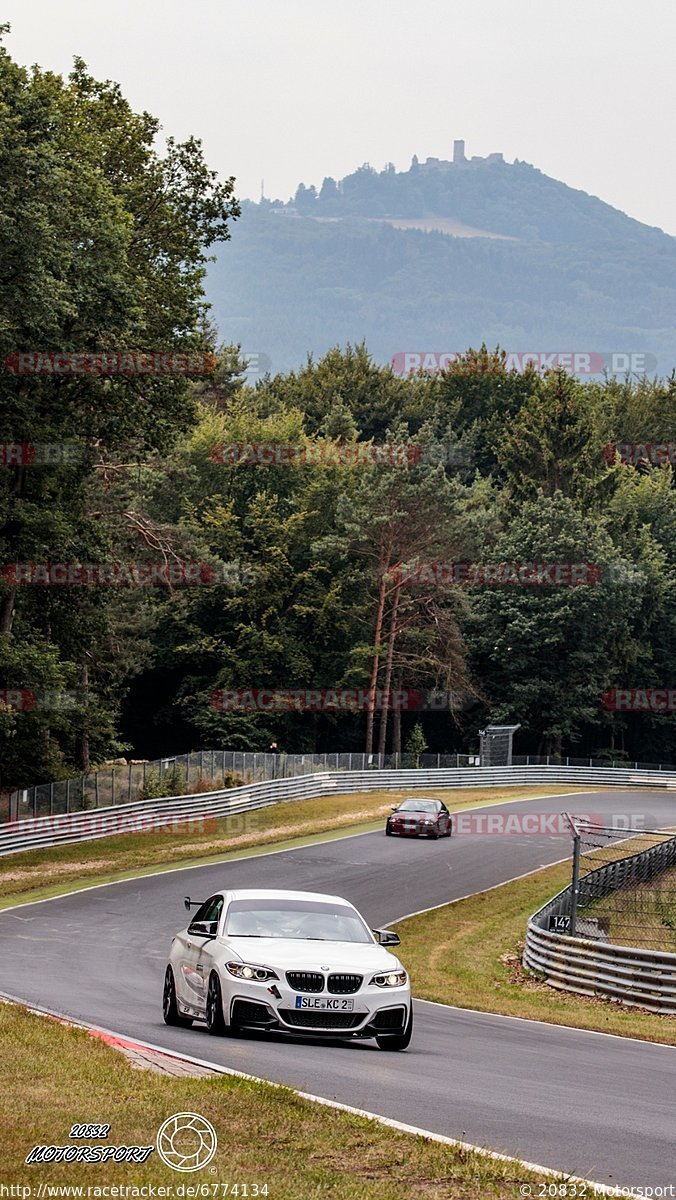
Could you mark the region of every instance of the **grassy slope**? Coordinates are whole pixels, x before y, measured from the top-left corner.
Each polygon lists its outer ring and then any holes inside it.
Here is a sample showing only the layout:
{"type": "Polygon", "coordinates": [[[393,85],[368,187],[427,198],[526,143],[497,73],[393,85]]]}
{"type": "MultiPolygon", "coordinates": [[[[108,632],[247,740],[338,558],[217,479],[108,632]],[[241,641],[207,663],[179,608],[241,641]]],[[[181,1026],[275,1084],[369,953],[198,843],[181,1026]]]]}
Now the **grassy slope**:
{"type": "Polygon", "coordinates": [[[330,1196],[332,1200],[427,1200],[519,1196],[519,1181],[533,1182],[533,1195],[539,1194],[536,1175],[517,1166],[387,1129],[374,1122],[327,1109],[300,1099],[291,1091],[229,1077],[179,1079],[136,1070],[117,1052],[81,1031],[32,1015],[14,1006],[0,1004],[0,1051],[3,1063],[3,1086],[0,1090],[0,1126],[3,1131],[0,1183],[44,1184],[123,1185],[189,1185],[208,1188],[207,1196],[224,1194],[214,1186],[241,1183],[268,1185],[270,1200],[308,1200],[330,1196]],[[109,1145],[152,1145],[159,1125],[173,1113],[197,1112],[213,1122],[220,1144],[210,1167],[186,1176],[172,1171],[153,1153],[146,1164],[23,1164],[34,1144],[68,1145],[68,1133],[73,1123],[110,1123],[109,1145]]]}

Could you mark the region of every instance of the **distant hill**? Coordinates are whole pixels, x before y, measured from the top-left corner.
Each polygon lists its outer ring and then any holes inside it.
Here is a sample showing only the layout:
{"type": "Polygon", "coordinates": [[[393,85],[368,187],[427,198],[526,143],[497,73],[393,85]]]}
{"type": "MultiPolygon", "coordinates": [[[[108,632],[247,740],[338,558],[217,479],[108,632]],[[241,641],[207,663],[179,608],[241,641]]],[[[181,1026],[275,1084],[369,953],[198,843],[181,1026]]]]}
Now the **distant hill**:
{"type": "Polygon", "coordinates": [[[239,341],[246,353],[261,355],[273,372],[296,367],[310,351],[318,356],[333,344],[365,340],[376,360],[385,362],[405,350],[451,351],[486,342],[513,351],[557,350],[647,352],[662,375],[676,368],[676,239],[635,220],[597,198],[571,188],[523,162],[506,163],[496,154],[487,159],[414,161],[408,171],[398,173],[391,165],[379,172],[366,165],[339,182],[327,178],[320,189],[300,185],[292,201],[246,202],[232,236],[209,271],[207,288],[222,341],[239,341]]]}

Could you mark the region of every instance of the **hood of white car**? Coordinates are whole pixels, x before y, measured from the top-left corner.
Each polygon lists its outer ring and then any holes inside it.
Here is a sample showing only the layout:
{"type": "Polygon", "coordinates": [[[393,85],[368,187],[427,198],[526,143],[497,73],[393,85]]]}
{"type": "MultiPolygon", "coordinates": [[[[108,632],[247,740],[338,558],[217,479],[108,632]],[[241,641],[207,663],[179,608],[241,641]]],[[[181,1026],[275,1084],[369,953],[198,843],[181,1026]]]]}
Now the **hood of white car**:
{"type": "Polygon", "coordinates": [[[378,944],[369,944],[272,938],[238,937],[220,940],[224,961],[230,957],[256,965],[277,966],[284,970],[302,970],[343,972],[348,971],[363,973],[402,969],[399,959],[378,944]]]}

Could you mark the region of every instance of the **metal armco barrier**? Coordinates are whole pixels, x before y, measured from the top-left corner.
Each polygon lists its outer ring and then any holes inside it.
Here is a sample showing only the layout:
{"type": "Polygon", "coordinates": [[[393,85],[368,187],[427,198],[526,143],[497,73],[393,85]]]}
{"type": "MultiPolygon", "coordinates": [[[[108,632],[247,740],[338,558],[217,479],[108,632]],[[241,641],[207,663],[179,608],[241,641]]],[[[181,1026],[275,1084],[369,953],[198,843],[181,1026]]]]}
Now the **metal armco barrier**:
{"type": "Polygon", "coordinates": [[[193,820],[245,813],[275,804],[308,798],[384,789],[411,790],[442,787],[515,786],[560,783],[676,789],[676,773],[609,768],[511,766],[492,768],[342,771],[329,771],[259,783],[214,792],[91,809],[74,813],[23,819],[0,825],[0,855],[64,844],[92,840],[111,835],[159,828],[193,820]]]}
{"type": "MultiPolygon", "coordinates": [[[[548,928],[550,917],[570,913],[571,891],[570,885],[536,912],[528,921],[523,959],[524,966],[544,976],[547,983],[556,988],[588,995],[605,995],[626,1005],[636,1005],[658,1013],[676,1014],[676,954],[634,947],[628,947],[552,932],[548,928]]],[[[676,863],[676,837],[641,852],[617,860],[588,873],[580,883],[580,893],[585,905],[623,886],[653,877],[676,863]]]]}

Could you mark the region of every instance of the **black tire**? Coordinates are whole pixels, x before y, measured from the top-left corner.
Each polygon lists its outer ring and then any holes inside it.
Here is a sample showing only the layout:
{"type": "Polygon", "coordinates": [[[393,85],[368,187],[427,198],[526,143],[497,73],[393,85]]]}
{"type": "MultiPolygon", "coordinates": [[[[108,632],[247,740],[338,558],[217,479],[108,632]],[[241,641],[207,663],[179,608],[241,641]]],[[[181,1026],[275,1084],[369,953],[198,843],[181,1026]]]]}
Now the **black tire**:
{"type": "Polygon", "coordinates": [[[214,1036],[223,1036],[228,1032],[225,1022],[223,1011],[222,995],[220,981],[216,973],[212,972],[209,978],[205,1014],[208,1032],[214,1036]]]}
{"type": "Polygon", "coordinates": [[[411,1041],[413,1029],[413,1014],[411,1005],[408,1022],[403,1034],[397,1035],[385,1034],[376,1036],[376,1041],[379,1049],[389,1051],[401,1051],[407,1049],[411,1041]]]}
{"type": "Polygon", "coordinates": [[[385,832],[386,836],[393,836],[392,832],[388,824],[386,827],[385,832]]]}
{"type": "Polygon", "coordinates": [[[452,835],[452,822],[449,822],[448,830],[446,836],[450,838],[452,835]]]}
{"type": "Polygon", "coordinates": [[[193,1023],[192,1019],[181,1015],[178,1010],[174,977],[172,969],[169,964],[166,969],[163,992],[163,1017],[166,1025],[186,1028],[190,1028],[193,1023]]]}

